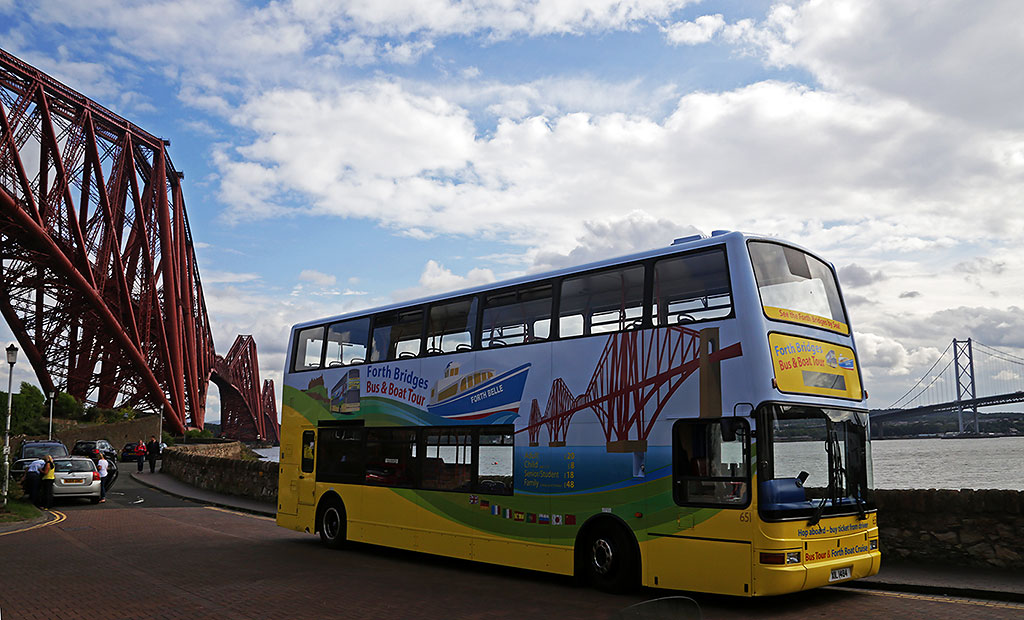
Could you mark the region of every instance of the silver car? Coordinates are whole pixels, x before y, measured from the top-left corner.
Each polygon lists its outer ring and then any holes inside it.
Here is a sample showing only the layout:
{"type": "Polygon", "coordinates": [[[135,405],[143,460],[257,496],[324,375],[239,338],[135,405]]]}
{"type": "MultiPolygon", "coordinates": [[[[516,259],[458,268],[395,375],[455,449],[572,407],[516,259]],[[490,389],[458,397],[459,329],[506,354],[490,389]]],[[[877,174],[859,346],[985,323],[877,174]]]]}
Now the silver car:
{"type": "Polygon", "coordinates": [[[94,503],[98,503],[101,498],[101,479],[95,464],[90,457],[70,456],[53,459],[55,477],[53,491],[54,498],[79,497],[89,498],[94,503]]]}

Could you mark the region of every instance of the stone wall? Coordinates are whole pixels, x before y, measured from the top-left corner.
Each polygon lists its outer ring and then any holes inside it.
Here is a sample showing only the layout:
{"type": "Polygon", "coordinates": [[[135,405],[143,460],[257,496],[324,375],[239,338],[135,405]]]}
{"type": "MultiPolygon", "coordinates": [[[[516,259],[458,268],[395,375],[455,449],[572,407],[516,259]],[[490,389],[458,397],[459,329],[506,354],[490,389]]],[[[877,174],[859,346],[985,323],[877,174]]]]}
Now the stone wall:
{"type": "Polygon", "coordinates": [[[1024,491],[984,490],[931,490],[875,490],[879,512],[880,544],[884,562],[886,558],[950,564],[964,564],[1024,569],[1024,491]]]}
{"type": "Polygon", "coordinates": [[[240,442],[216,444],[192,444],[168,447],[163,453],[161,471],[197,488],[276,504],[278,480],[278,463],[240,458],[245,448],[240,442]]]}

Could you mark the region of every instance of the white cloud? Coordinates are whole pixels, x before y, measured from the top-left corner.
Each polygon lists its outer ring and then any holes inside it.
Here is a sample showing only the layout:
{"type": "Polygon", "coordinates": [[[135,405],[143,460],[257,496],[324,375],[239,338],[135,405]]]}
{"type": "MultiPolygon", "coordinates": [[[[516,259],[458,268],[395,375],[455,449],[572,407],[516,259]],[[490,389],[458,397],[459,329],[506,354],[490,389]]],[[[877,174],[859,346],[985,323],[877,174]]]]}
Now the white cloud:
{"type": "Polygon", "coordinates": [[[776,5],[763,23],[742,22],[729,28],[732,38],[749,42],[775,64],[800,66],[812,72],[827,88],[851,92],[871,92],[884,98],[897,97],[925,110],[986,127],[1024,127],[1024,110],[1018,104],[1024,91],[1024,75],[1017,68],[1024,52],[1024,37],[1020,35],[1019,5],[1011,0],[978,3],[967,0],[953,0],[941,3],[891,2],[883,0],[837,0],[826,2],[811,1],[776,5]]]}
{"type": "Polygon", "coordinates": [[[665,35],[669,42],[676,45],[696,45],[710,41],[714,35],[724,28],[725,20],[721,14],[702,16],[693,21],[677,22],[665,28],[665,35]]]}
{"type": "Polygon", "coordinates": [[[310,282],[322,287],[328,287],[333,286],[336,282],[336,278],[335,276],[311,269],[306,269],[301,271],[298,277],[300,281],[310,282]]]}
{"type": "Polygon", "coordinates": [[[244,283],[259,281],[262,275],[255,273],[235,273],[222,271],[206,268],[202,270],[202,279],[205,285],[213,284],[244,283]]]}
{"type": "Polygon", "coordinates": [[[463,289],[492,282],[496,279],[494,274],[490,269],[473,268],[464,275],[458,275],[435,260],[428,260],[419,278],[419,283],[417,287],[395,291],[391,296],[397,301],[401,301],[436,295],[463,289]]]}

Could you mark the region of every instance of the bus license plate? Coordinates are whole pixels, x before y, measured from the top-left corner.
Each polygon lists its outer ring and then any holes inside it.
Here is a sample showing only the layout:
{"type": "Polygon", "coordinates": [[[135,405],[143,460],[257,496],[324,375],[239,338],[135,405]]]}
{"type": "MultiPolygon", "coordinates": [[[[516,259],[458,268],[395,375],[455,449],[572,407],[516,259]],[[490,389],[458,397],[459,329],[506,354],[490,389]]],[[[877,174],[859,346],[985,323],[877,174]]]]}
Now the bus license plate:
{"type": "Polygon", "coordinates": [[[852,566],[845,567],[833,569],[832,568],[829,581],[832,582],[851,578],[852,574],[852,566]]]}

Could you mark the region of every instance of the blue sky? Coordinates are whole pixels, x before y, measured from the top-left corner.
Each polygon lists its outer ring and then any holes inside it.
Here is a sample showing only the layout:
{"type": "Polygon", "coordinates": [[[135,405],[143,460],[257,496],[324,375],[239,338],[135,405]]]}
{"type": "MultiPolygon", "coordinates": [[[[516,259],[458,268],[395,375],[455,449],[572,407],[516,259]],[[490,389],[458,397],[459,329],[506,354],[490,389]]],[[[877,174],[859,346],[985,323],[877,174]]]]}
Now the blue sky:
{"type": "Polygon", "coordinates": [[[1024,72],[1024,18],[1015,2],[696,2],[685,0],[348,0],[77,2],[0,0],[0,46],[171,143],[171,160],[186,174],[185,195],[218,349],[225,352],[238,332],[256,336],[263,375],[280,383],[288,326],[298,321],[661,245],[691,232],[732,229],[780,236],[818,251],[840,268],[873,407],[887,406],[921,375],[952,339],[969,337],[1024,355],[1024,279],[1019,249],[1024,235],[1024,72]]]}

